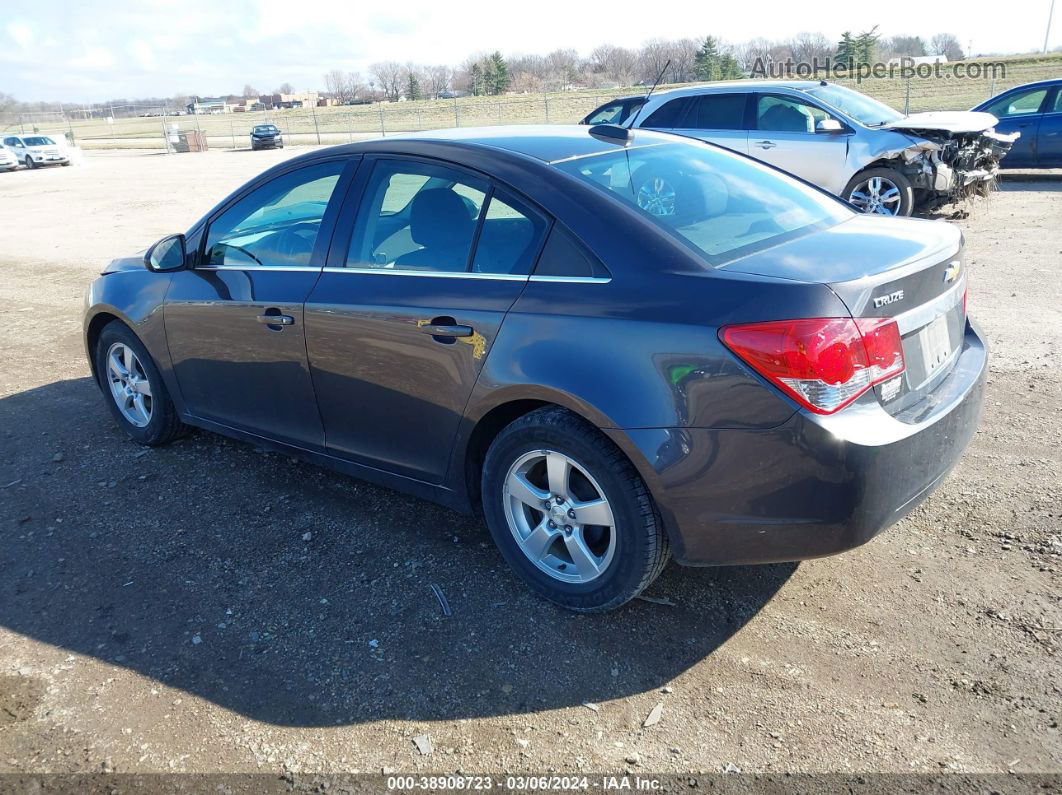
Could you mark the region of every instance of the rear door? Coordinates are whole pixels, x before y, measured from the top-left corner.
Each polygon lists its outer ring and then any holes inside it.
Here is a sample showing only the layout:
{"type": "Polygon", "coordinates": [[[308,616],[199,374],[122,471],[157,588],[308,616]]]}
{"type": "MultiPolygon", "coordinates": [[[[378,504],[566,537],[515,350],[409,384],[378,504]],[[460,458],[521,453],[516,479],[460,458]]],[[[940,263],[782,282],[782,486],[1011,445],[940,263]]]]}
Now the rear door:
{"type": "Polygon", "coordinates": [[[745,121],[745,113],[748,94],[741,92],[727,92],[716,94],[686,96],[673,99],[663,104],[643,121],[639,122],[638,126],[693,137],[743,153],[748,154],[748,130],[745,121]]]}
{"type": "Polygon", "coordinates": [[[749,154],[754,157],[798,176],[839,196],[851,177],[847,167],[848,140],[851,133],[844,123],[816,104],[798,97],[780,94],[761,93],[756,95],[752,123],[754,128],[749,137],[749,154]],[[842,124],[842,132],[816,132],[816,123],[826,119],[834,119],[842,124]]]}
{"type": "Polygon", "coordinates": [[[1036,152],[1036,166],[1042,168],[1062,168],[1062,86],[1056,86],[1046,100],[1038,128],[1036,152]]]}
{"type": "Polygon", "coordinates": [[[310,367],[330,453],[367,466],[432,483],[443,481],[453,441],[469,395],[505,316],[525,286],[549,225],[546,216],[480,175],[440,162],[390,156],[367,158],[340,216],[344,219],[330,251],[328,265],[306,303],[307,347],[310,367]]]}
{"type": "Polygon", "coordinates": [[[346,157],[289,169],[237,197],[208,221],[194,267],[174,273],[166,298],[164,316],[168,344],[180,390],[192,414],[200,418],[309,449],[323,448],[323,431],[307,366],[302,305],[319,277],[340,198],[357,162],[346,157]]]}
{"type": "Polygon", "coordinates": [[[753,94],[737,91],[713,93],[691,97],[687,109],[674,132],[707,141],[745,154],[749,153],[749,131],[746,122],[748,100],[753,94]]]}
{"type": "Polygon", "coordinates": [[[997,117],[998,121],[995,130],[1002,133],[1020,132],[1020,136],[1002,160],[1003,167],[1032,167],[1038,164],[1039,132],[1043,117],[1042,108],[1046,103],[1050,89],[1046,87],[1012,92],[986,106],[983,110],[997,117]]]}

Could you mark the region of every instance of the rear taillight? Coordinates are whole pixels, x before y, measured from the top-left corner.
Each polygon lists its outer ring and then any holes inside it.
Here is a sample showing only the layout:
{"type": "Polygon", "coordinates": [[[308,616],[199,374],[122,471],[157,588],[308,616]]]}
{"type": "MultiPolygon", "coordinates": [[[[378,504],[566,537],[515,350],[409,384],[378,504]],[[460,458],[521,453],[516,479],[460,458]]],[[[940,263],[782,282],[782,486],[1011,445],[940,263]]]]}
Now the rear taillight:
{"type": "Polygon", "coordinates": [[[726,326],[719,331],[723,342],[746,363],[803,406],[816,413],[831,414],[848,405],[875,385],[903,372],[905,368],[901,339],[896,322],[889,318],[815,318],[726,326]]]}

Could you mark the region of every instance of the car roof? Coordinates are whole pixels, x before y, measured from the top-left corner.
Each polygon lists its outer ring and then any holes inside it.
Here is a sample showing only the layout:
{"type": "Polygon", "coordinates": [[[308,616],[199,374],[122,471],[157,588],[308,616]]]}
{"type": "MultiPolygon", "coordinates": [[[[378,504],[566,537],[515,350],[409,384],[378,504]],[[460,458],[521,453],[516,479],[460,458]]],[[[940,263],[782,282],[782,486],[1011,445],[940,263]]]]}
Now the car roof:
{"type": "MultiPolygon", "coordinates": [[[[592,136],[586,125],[504,125],[490,127],[445,129],[399,135],[341,146],[336,149],[353,152],[389,151],[396,142],[410,143],[427,142],[452,146],[456,149],[489,148],[502,150],[549,163],[620,150],[620,144],[592,136]]],[[[671,135],[639,130],[627,148],[676,140],[671,135]]]]}
{"type": "Polygon", "coordinates": [[[810,80],[787,81],[775,80],[744,80],[736,80],[709,82],[678,88],[662,90],[653,93],[653,99],[662,98],[671,98],[704,93],[712,93],[723,90],[738,90],[743,91],[767,88],[773,89],[786,88],[797,90],[804,90],[822,85],[824,81],[810,80]]]}

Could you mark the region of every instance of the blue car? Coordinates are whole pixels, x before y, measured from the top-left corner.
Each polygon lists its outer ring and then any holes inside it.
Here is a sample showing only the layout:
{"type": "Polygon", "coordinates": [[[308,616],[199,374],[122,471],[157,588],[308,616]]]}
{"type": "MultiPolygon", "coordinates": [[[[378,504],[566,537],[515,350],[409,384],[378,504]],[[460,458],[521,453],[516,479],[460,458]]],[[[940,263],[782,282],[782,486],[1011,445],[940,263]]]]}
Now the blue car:
{"type": "Polygon", "coordinates": [[[971,110],[988,112],[1000,120],[995,129],[1000,133],[1020,132],[1020,137],[1001,161],[1000,168],[1062,168],[1062,78],[1025,84],[1004,92],[986,101],[971,110]]]}

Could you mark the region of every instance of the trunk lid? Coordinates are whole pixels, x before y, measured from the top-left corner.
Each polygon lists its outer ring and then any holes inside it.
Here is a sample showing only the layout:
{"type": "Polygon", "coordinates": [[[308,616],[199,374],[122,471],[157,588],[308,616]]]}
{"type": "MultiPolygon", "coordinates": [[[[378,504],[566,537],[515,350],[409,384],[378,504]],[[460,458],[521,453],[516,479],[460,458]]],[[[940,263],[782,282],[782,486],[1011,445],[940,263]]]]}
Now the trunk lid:
{"type": "Polygon", "coordinates": [[[873,388],[885,409],[895,415],[930,394],[951,370],[961,347],[966,323],[964,299],[966,280],[961,233],[956,227],[942,222],[867,216],[860,215],[840,224],[726,264],[721,269],[791,280],[826,284],[843,302],[854,317],[889,317],[896,320],[902,340],[905,363],[904,373],[873,388]]]}

